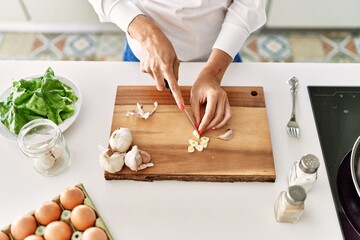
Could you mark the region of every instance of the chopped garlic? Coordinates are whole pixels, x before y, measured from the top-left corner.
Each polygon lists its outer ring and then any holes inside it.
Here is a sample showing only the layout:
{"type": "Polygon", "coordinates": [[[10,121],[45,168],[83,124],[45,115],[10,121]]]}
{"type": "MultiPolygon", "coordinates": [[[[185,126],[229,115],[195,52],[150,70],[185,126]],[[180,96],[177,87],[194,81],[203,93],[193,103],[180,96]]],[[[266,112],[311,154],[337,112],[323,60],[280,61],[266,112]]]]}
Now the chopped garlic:
{"type": "Polygon", "coordinates": [[[194,146],[190,145],[189,147],[188,145],[188,152],[191,153],[195,151],[195,150],[194,146]]]}
{"type": "Polygon", "coordinates": [[[204,136],[205,137],[201,137],[200,141],[201,139],[201,142],[209,142],[210,139],[209,138],[204,136]]]}
{"type": "Polygon", "coordinates": [[[197,130],[195,130],[194,129],[193,134],[197,139],[200,139],[200,136],[197,130]]]}
{"type": "Polygon", "coordinates": [[[196,147],[195,145],[195,149],[199,151],[200,152],[205,148],[201,145],[197,145],[196,147]]]}
{"type": "Polygon", "coordinates": [[[190,139],[189,140],[189,144],[194,147],[199,144],[197,143],[199,142],[194,141],[196,140],[190,139]]]}
{"type": "Polygon", "coordinates": [[[208,142],[202,141],[200,143],[201,146],[202,144],[203,148],[207,148],[208,142]]]}

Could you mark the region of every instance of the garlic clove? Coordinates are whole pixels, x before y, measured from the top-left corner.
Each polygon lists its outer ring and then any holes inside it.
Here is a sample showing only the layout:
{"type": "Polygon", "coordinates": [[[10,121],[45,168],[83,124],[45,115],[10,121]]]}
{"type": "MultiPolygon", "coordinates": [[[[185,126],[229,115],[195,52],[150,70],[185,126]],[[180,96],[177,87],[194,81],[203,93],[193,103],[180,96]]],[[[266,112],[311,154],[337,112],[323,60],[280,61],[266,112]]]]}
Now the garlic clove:
{"type": "Polygon", "coordinates": [[[124,163],[124,155],[126,154],[116,152],[112,153],[112,151],[107,149],[100,154],[99,161],[101,167],[106,171],[112,173],[114,173],[122,170],[124,163]]]}
{"type": "Polygon", "coordinates": [[[207,148],[208,142],[201,141],[200,144],[201,146],[202,144],[203,148],[207,148]]]}
{"type": "Polygon", "coordinates": [[[145,151],[141,150],[139,150],[139,152],[142,158],[142,163],[145,164],[150,163],[151,159],[151,157],[149,153],[145,151]]]}
{"type": "Polygon", "coordinates": [[[198,139],[200,139],[200,136],[198,131],[196,130],[195,130],[191,133],[198,139]]]}
{"type": "Polygon", "coordinates": [[[194,146],[190,145],[189,147],[188,145],[188,152],[191,153],[195,151],[195,150],[194,146]]]}
{"type": "Polygon", "coordinates": [[[227,129],[227,131],[223,134],[217,137],[220,139],[226,141],[230,140],[232,138],[233,130],[231,129],[227,129]]]}
{"type": "Polygon", "coordinates": [[[196,147],[195,145],[195,149],[199,151],[200,152],[205,148],[201,145],[197,145],[196,147]]]}
{"type": "Polygon", "coordinates": [[[112,149],[113,150],[121,153],[126,152],[129,148],[131,144],[133,139],[132,134],[129,128],[120,128],[112,132],[109,142],[109,144],[112,149]]]}
{"type": "Polygon", "coordinates": [[[189,144],[194,147],[199,144],[197,143],[199,142],[194,141],[196,140],[190,139],[189,140],[189,144]]]}
{"type": "Polygon", "coordinates": [[[200,138],[201,142],[209,142],[210,139],[209,138],[204,136],[205,137],[202,137],[200,138]]]}
{"type": "Polygon", "coordinates": [[[142,158],[138,148],[135,144],[130,151],[126,153],[125,158],[125,165],[131,169],[131,170],[136,171],[137,171],[140,164],[142,164],[142,158]]]}

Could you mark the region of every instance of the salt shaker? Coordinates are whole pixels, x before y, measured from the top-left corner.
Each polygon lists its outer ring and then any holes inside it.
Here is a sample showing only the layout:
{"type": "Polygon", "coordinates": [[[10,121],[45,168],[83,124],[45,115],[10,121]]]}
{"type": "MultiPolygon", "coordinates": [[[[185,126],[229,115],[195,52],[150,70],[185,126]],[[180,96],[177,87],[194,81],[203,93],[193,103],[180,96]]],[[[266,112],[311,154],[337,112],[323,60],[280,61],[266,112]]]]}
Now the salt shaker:
{"type": "Polygon", "coordinates": [[[22,127],[18,136],[18,144],[25,155],[33,160],[33,166],[37,172],[45,176],[54,176],[64,172],[71,162],[69,149],[61,132],[57,125],[48,119],[36,119],[29,122],[22,127]]]}
{"type": "Polygon", "coordinates": [[[303,156],[299,161],[295,162],[293,166],[288,175],[288,185],[290,186],[295,185],[299,185],[303,187],[307,193],[309,192],[315,182],[317,178],[317,171],[320,165],[319,161],[317,157],[311,154],[306,154],[308,155],[303,156]]]}
{"type": "Polygon", "coordinates": [[[296,223],[300,218],[303,214],[304,210],[304,202],[306,198],[306,192],[302,186],[295,185],[288,187],[287,191],[282,191],[277,199],[275,203],[275,217],[278,222],[287,223],[296,223]]]}

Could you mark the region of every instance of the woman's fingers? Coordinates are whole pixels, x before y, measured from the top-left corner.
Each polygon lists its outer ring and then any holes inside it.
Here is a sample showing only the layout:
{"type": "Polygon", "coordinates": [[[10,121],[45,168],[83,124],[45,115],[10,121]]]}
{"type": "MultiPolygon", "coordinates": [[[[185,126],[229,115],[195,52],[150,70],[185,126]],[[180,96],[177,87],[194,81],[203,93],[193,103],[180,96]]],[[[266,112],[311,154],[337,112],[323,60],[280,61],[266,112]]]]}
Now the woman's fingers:
{"type": "Polygon", "coordinates": [[[212,129],[217,129],[222,127],[230,120],[232,115],[231,114],[231,110],[230,105],[228,99],[226,99],[226,102],[224,108],[224,113],[222,117],[222,120],[214,126],[211,126],[212,129]]]}
{"type": "Polygon", "coordinates": [[[207,98],[207,101],[204,115],[202,119],[198,129],[200,133],[200,134],[205,131],[208,127],[209,123],[211,122],[214,117],[216,110],[217,100],[216,96],[213,95],[215,94],[208,94],[206,100],[207,98]]]}

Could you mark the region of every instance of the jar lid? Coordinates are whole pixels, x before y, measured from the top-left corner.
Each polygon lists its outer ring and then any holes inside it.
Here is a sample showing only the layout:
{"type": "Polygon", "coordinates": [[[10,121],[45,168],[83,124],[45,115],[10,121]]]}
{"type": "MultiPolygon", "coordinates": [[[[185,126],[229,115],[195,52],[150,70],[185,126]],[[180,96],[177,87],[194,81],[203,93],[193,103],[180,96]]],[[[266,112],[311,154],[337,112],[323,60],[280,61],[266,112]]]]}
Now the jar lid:
{"type": "Polygon", "coordinates": [[[320,165],[320,163],[318,159],[315,155],[311,154],[307,154],[302,157],[300,161],[299,166],[302,171],[306,173],[315,173],[319,167],[320,165]]]}
{"type": "Polygon", "coordinates": [[[304,202],[306,198],[306,194],[305,190],[302,186],[296,185],[294,185],[289,187],[285,195],[286,198],[288,202],[294,205],[302,205],[304,202]]]}

